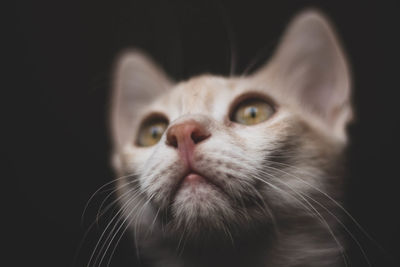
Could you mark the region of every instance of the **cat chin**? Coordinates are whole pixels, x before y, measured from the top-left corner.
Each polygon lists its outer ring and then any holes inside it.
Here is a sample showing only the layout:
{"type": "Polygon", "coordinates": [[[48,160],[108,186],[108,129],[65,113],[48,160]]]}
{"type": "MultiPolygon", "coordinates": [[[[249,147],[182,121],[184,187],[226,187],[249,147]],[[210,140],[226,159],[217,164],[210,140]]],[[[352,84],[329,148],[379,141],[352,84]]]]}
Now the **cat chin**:
{"type": "Polygon", "coordinates": [[[196,244],[201,241],[208,242],[214,242],[231,243],[233,239],[237,239],[250,234],[255,230],[258,234],[261,229],[265,229],[270,227],[270,219],[262,212],[258,208],[246,207],[245,210],[232,204],[233,202],[230,196],[217,186],[206,181],[200,181],[197,183],[183,183],[174,198],[167,210],[162,211],[159,217],[161,221],[165,236],[172,240],[184,238],[185,242],[190,243],[192,241],[196,244]]]}
{"type": "Polygon", "coordinates": [[[183,183],[176,194],[170,208],[174,219],[179,224],[184,224],[190,227],[195,226],[198,222],[202,222],[213,225],[217,227],[221,222],[228,220],[233,219],[234,213],[228,197],[219,187],[206,181],[201,181],[194,183],[183,183]]]}

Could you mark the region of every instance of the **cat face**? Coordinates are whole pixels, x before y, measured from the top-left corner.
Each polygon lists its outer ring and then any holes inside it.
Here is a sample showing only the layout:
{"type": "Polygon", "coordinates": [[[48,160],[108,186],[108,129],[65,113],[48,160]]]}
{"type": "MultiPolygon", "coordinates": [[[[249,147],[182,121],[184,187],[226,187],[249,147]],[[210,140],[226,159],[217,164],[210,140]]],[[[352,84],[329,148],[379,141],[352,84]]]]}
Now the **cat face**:
{"type": "Polygon", "coordinates": [[[189,236],[197,237],[210,233],[238,234],[258,226],[267,227],[280,218],[307,213],[302,198],[312,195],[320,190],[326,191],[334,178],[335,164],[346,143],[345,127],[351,117],[351,108],[349,103],[350,81],[346,63],[332,30],[324,18],[316,12],[306,12],[294,19],[270,62],[257,72],[249,76],[228,78],[209,75],[200,76],[175,84],[153,63],[142,52],[132,51],[122,54],[116,65],[114,91],[111,117],[114,140],[114,165],[117,173],[126,177],[119,179],[118,189],[125,216],[134,223],[141,224],[145,227],[161,226],[167,229],[168,235],[175,236],[186,231],[189,236]]]}

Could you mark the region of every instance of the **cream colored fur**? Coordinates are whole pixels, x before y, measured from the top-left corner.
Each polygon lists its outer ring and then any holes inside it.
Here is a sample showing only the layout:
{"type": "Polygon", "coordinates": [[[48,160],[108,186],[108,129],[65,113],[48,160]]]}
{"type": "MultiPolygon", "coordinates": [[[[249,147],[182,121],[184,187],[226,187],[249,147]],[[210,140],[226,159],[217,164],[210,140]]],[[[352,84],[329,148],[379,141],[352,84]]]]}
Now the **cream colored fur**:
{"type": "Polygon", "coordinates": [[[312,10],[301,13],[290,24],[274,56],[263,68],[249,76],[223,77],[207,74],[177,83],[173,82],[162,70],[140,51],[128,51],[120,55],[115,67],[115,79],[111,113],[113,144],[113,162],[117,175],[126,177],[118,180],[118,194],[126,223],[136,239],[143,257],[153,261],[155,266],[211,266],[207,260],[197,254],[196,249],[215,258],[215,266],[338,266],[342,260],[340,256],[342,243],[334,238],[338,234],[335,220],[320,206],[313,202],[314,198],[340,217],[334,202],[338,201],[335,180],[340,184],[340,179],[335,176],[341,156],[347,142],[346,127],[352,116],[350,101],[350,76],[345,57],[333,30],[326,18],[318,12],[312,10]],[[211,137],[197,146],[194,153],[196,168],[220,185],[227,194],[211,186],[200,186],[194,191],[182,189],[178,191],[172,202],[167,198],[185,171],[176,149],[167,145],[165,133],[156,146],[140,147],[134,144],[142,118],[152,113],[162,113],[169,121],[169,127],[190,120],[195,120],[211,133],[211,137]],[[272,100],[276,107],[276,112],[269,120],[252,126],[240,125],[229,120],[229,113],[236,100],[246,94],[262,95],[272,100]],[[260,247],[243,252],[237,260],[224,259],[225,251],[235,251],[235,245],[231,246],[223,242],[218,248],[222,250],[217,256],[211,251],[207,252],[207,245],[211,248],[225,237],[234,243],[257,239],[260,247]],[[258,240],[252,231],[267,235],[258,240]],[[314,234],[320,236],[323,241],[316,241],[314,234]],[[314,210],[326,217],[321,220],[314,210]],[[326,198],[321,192],[328,194],[332,199],[326,198]],[[182,237],[185,243],[184,247],[179,241],[182,237]]]}

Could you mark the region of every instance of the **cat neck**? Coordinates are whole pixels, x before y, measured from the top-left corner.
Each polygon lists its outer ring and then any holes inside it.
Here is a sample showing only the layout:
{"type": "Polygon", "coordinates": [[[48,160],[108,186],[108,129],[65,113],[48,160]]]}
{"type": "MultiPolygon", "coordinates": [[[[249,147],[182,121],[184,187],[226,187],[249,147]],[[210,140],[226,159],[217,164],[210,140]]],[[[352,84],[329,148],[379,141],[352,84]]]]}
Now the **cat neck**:
{"type": "Polygon", "coordinates": [[[214,242],[199,242],[195,244],[188,244],[181,240],[181,244],[178,244],[174,241],[161,241],[157,238],[153,242],[148,239],[147,242],[149,249],[143,249],[145,257],[150,259],[153,265],[159,267],[163,266],[180,267],[242,267],[246,266],[257,267],[279,267],[283,266],[287,267],[304,266],[313,267],[328,266],[337,267],[342,265],[340,238],[333,227],[331,232],[327,231],[326,226],[322,224],[314,218],[308,218],[311,220],[305,220],[303,225],[299,228],[296,224],[286,225],[278,232],[274,231],[260,232],[257,236],[251,235],[244,238],[238,238],[233,241],[227,242],[216,241],[214,242]]]}

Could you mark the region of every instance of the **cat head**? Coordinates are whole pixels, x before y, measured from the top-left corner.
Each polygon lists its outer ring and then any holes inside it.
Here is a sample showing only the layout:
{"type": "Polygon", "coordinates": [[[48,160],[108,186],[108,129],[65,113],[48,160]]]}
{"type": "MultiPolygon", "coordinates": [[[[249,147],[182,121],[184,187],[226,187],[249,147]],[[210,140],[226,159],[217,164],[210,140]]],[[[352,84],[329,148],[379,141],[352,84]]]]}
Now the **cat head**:
{"type": "Polygon", "coordinates": [[[113,164],[116,171],[121,177],[118,181],[118,192],[127,218],[145,227],[163,225],[171,236],[176,236],[184,231],[193,236],[218,233],[236,232],[260,225],[271,224],[277,218],[304,212],[298,196],[312,194],[320,190],[329,190],[328,186],[335,183],[335,165],[347,141],[346,126],[353,116],[350,102],[351,84],[348,65],[333,29],[325,17],[318,12],[310,10],[302,13],[292,20],[275,53],[269,62],[251,75],[231,77],[204,75],[177,83],[173,81],[145,54],[136,50],[123,52],[116,62],[111,110],[111,125],[113,141],[113,164]]]}

